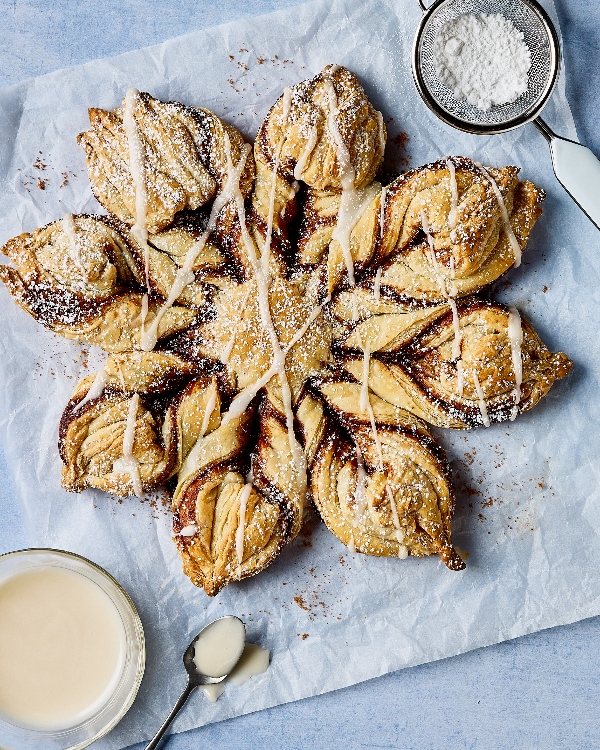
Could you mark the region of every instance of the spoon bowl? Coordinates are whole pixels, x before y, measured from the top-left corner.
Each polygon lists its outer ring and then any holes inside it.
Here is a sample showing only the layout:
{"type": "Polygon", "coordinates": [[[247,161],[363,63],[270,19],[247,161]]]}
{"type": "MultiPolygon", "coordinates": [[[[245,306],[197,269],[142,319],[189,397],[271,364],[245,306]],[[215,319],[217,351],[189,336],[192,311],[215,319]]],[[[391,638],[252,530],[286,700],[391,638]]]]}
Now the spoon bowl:
{"type": "MultiPolygon", "coordinates": [[[[196,686],[220,683],[227,677],[239,661],[245,646],[245,627],[243,622],[235,616],[229,615],[217,619],[202,629],[190,643],[183,656],[183,662],[190,681],[196,686]],[[239,622],[239,639],[237,644],[233,644],[229,656],[228,663],[224,674],[220,676],[213,676],[203,673],[199,668],[195,660],[197,647],[199,640],[208,636],[217,629],[221,629],[239,622]]],[[[215,647],[214,638],[211,646],[215,647]]]]}

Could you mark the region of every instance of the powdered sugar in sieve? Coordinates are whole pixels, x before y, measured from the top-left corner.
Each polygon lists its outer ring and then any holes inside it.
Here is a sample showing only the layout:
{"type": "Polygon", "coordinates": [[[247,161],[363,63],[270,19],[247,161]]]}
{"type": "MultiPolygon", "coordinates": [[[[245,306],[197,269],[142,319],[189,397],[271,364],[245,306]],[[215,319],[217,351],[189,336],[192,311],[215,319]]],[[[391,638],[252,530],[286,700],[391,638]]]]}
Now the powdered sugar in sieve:
{"type": "Polygon", "coordinates": [[[413,51],[413,73],[418,90],[426,103],[440,118],[457,128],[473,132],[490,134],[511,129],[534,119],[549,98],[556,80],[559,64],[559,48],[557,35],[545,11],[533,0],[436,0],[424,15],[416,36],[413,51]]]}
{"type": "Polygon", "coordinates": [[[524,40],[524,35],[503,14],[464,14],[446,23],[439,29],[434,48],[434,61],[437,74],[442,82],[451,89],[457,99],[465,99],[480,110],[487,111],[493,106],[512,103],[528,90],[528,72],[531,66],[531,54],[524,40]]]}

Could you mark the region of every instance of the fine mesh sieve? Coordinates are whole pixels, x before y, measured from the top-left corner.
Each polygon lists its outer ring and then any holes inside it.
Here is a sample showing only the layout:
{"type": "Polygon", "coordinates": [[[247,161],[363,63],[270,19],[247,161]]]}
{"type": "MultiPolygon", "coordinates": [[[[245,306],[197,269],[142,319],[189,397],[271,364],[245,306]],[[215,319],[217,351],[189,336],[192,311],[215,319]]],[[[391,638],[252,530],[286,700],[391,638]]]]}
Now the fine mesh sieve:
{"type": "Polygon", "coordinates": [[[416,35],[413,50],[413,75],[420,94],[425,102],[436,115],[449,124],[464,131],[483,134],[493,134],[510,130],[534,119],[541,110],[552,93],[558,74],[560,58],[559,43],[555,29],[544,10],[534,0],[437,0],[425,14],[416,35]],[[485,112],[464,100],[457,99],[451,89],[441,82],[437,75],[434,60],[434,48],[439,31],[447,23],[462,15],[483,14],[503,14],[524,36],[524,41],[532,54],[528,90],[513,103],[493,106],[490,110],[485,112]]]}
{"type": "Polygon", "coordinates": [[[418,0],[424,14],[416,34],[413,46],[412,71],[417,90],[426,104],[441,120],[460,130],[476,134],[491,135],[506,132],[529,122],[533,123],[549,143],[555,173],[560,183],[599,229],[600,227],[600,162],[590,150],[580,144],[556,135],[539,115],[552,93],[557,79],[560,66],[560,46],[556,31],[548,15],[536,0],[436,0],[428,9],[423,0],[418,0]],[[434,58],[434,51],[437,37],[442,27],[460,16],[469,14],[501,14],[520,31],[531,54],[528,88],[515,102],[493,106],[487,111],[483,111],[463,99],[458,99],[452,90],[438,78],[434,58]]]}

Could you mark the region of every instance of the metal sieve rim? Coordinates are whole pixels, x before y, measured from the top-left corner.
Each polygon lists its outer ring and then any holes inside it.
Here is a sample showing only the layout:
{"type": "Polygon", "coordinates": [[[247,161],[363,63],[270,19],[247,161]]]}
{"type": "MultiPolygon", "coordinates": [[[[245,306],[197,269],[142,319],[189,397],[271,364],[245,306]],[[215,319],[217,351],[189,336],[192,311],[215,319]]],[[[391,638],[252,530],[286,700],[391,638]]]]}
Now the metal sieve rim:
{"type": "MultiPolygon", "coordinates": [[[[414,39],[412,53],[412,73],[416,88],[422,99],[429,109],[440,119],[447,124],[461,131],[475,134],[486,135],[500,134],[512,130],[536,119],[554,91],[560,69],[560,43],[555,27],[547,13],[536,0],[519,0],[539,17],[547,34],[550,48],[550,68],[552,72],[544,91],[533,108],[525,111],[522,115],[508,120],[500,125],[496,123],[488,125],[468,122],[451,114],[441,107],[431,94],[425,82],[420,63],[421,40],[431,16],[442,6],[455,0],[437,0],[426,10],[423,3],[419,0],[419,4],[425,10],[414,39]]],[[[502,9],[497,9],[500,14],[502,9]]]]}

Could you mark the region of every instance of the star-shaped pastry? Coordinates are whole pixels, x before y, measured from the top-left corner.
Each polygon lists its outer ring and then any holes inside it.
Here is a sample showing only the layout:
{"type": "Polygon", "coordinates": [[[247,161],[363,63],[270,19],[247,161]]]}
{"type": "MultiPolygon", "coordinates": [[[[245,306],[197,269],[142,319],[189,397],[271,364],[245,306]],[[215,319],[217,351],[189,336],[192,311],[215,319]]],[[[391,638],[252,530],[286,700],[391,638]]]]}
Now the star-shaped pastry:
{"type": "Polygon", "coordinates": [[[85,150],[92,190],[108,214],[68,216],[39,230],[11,239],[3,249],[15,266],[0,266],[0,276],[17,303],[46,327],[66,337],[100,347],[109,354],[104,368],[79,382],[62,416],[58,435],[65,489],[77,492],[93,487],[120,495],[141,494],[165,483],[173,495],[173,534],[188,578],[214,596],[228,582],[254,575],[269,565],[300,529],[307,503],[312,499],[329,529],[348,547],[364,554],[396,557],[438,555],[451,570],[465,567],[450,540],[455,500],[449,467],[428,426],[465,429],[509,419],[532,407],[572,366],[565,354],[551,354],[518,311],[483,298],[482,293],[520,260],[545,195],[532,183],[519,181],[517,167],[487,168],[464,157],[450,157],[403,174],[386,184],[379,179],[387,135],[382,116],[369,102],[357,78],[343,67],[328,66],[317,76],[285,90],[261,126],[252,150],[233,127],[205,109],[155,99],[132,89],[116,111],[90,110],[90,129],[77,139],[85,150]]]}

